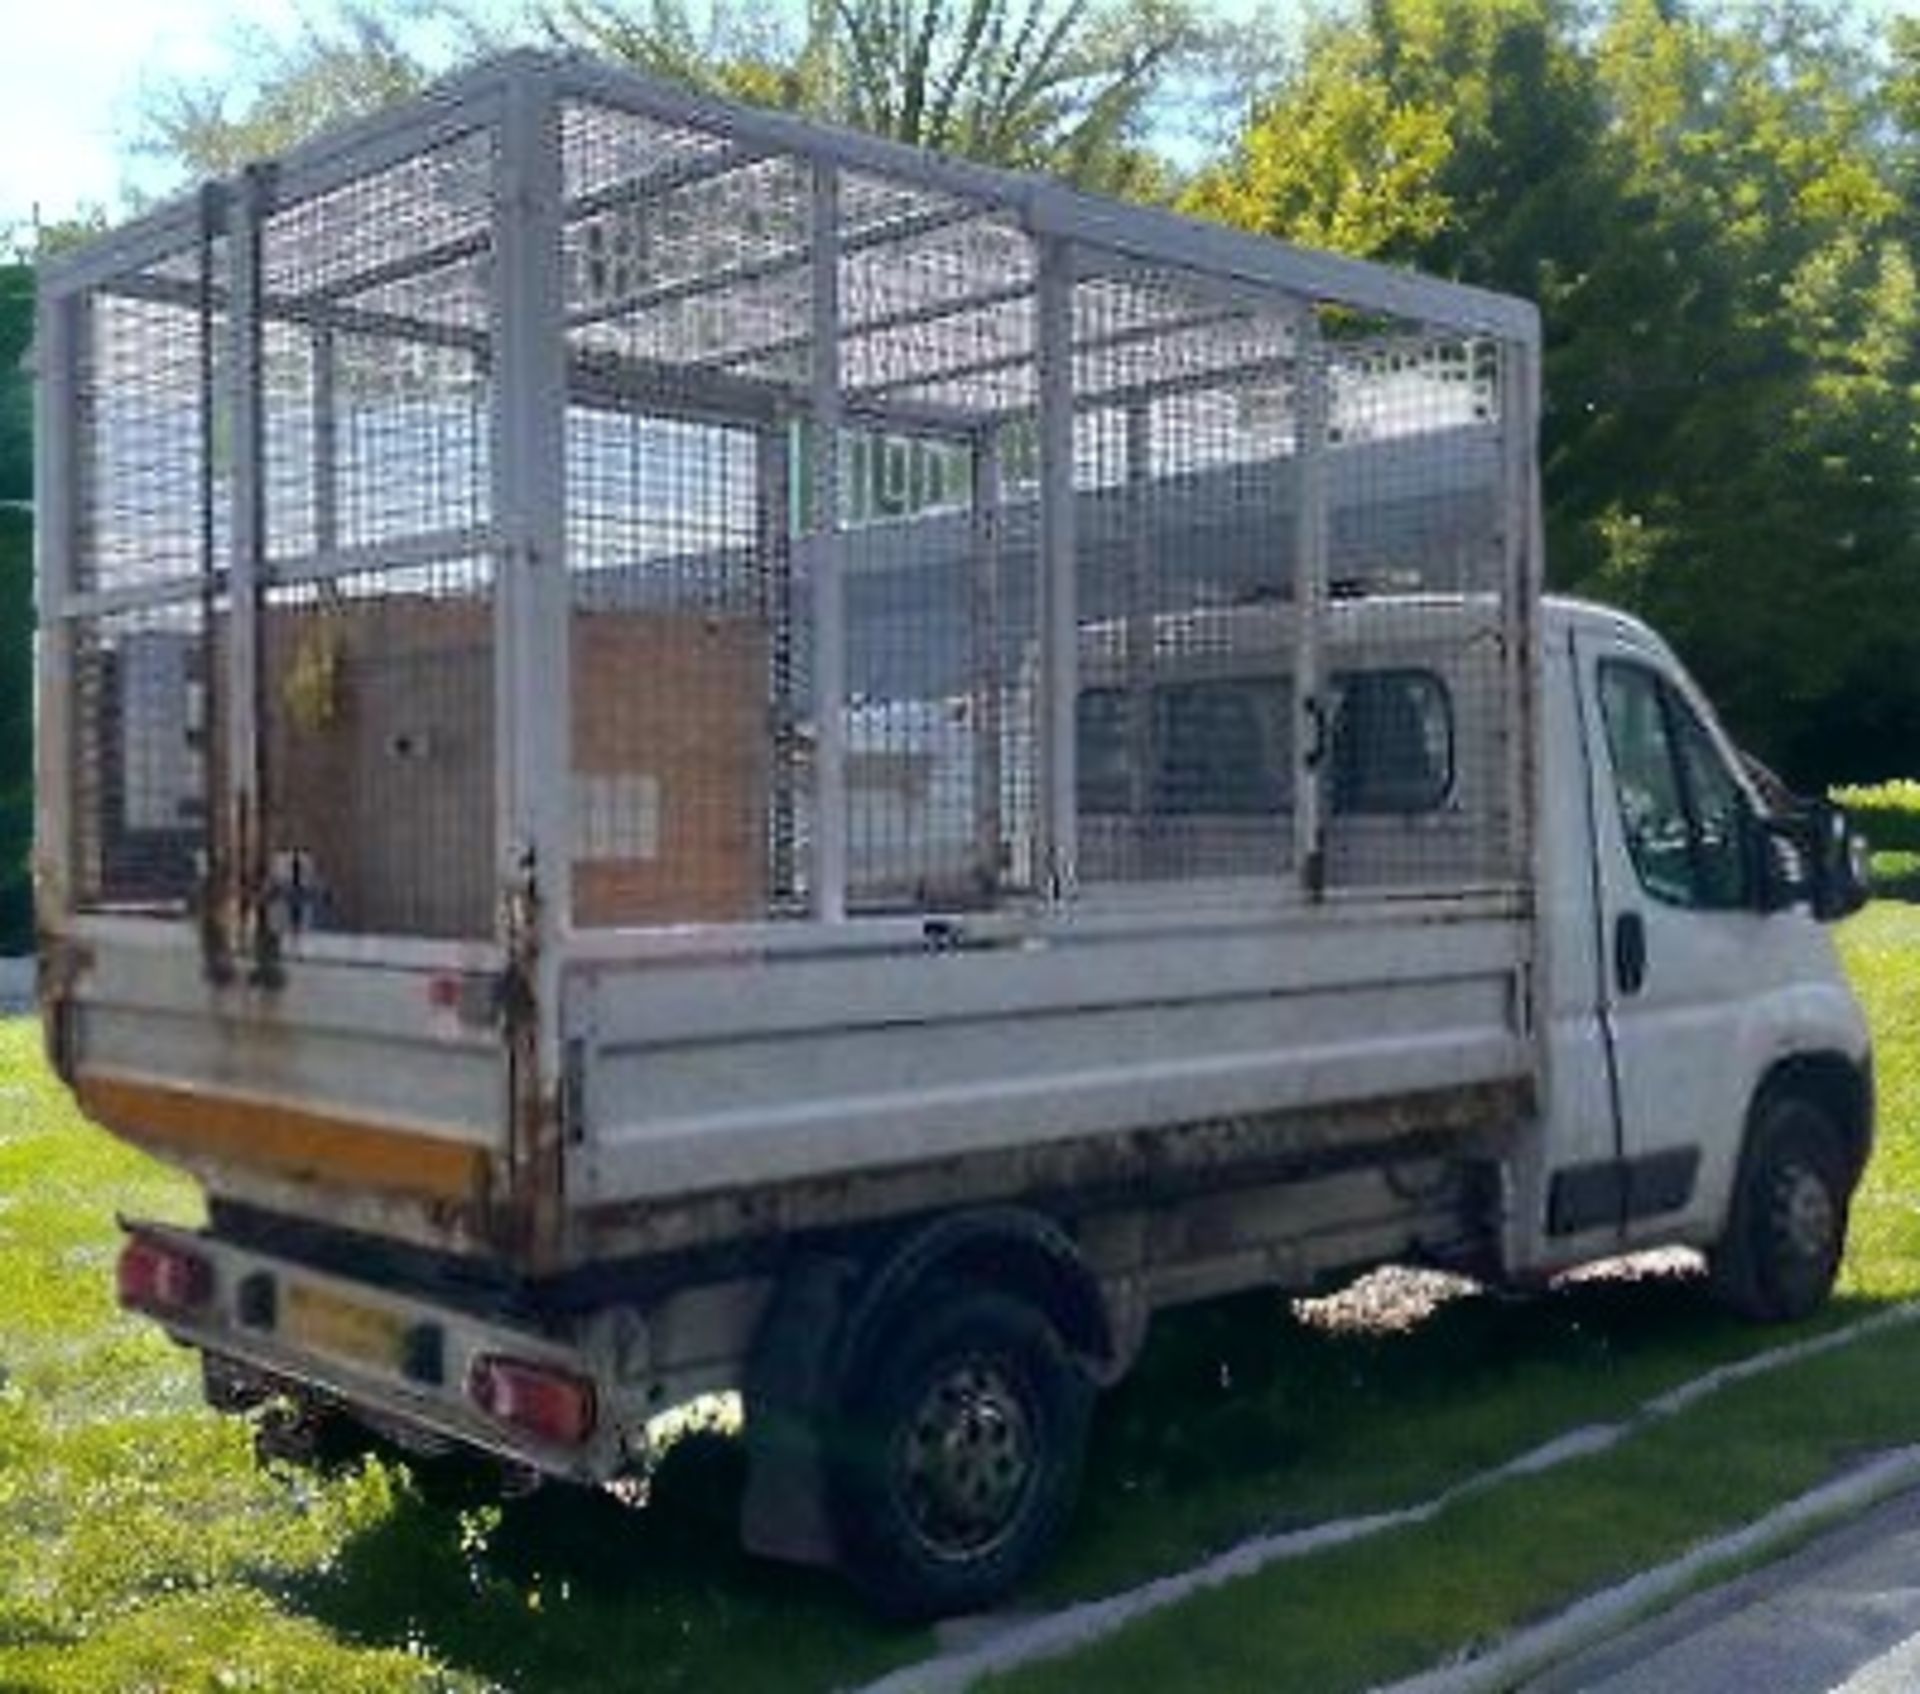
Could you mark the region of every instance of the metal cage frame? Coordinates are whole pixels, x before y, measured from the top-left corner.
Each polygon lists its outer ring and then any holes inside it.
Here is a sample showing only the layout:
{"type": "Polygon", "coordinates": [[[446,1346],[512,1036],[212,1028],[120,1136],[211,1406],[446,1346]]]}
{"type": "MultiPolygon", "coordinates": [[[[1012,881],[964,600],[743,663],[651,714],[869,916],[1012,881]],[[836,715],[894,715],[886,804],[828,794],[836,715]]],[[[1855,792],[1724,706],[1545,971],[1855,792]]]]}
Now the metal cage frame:
{"type": "MultiPolygon", "coordinates": [[[[1284,366],[1292,399],[1293,690],[1310,706],[1326,684],[1333,367],[1327,326],[1378,326],[1377,348],[1427,335],[1484,340],[1498,348],[1498,568],[1485,585],[1497,605],[1506,725],[1503,873],[1478,880],[1480,892],[1507,899],[1530,878],[1536,804],[1530,748],[1541,549],[1533,435],[1538,412],[1539,322],[1528,302],[1082,194],[1048,180],[983,168],[792,117],[710,100],[583,58],[520,51],[157,212],[43,268],[38,320],[41,691],[39,877],[55,921],[76,925],[74,663],[86,620],[196,606],[231,632],[217,647],[205,888],[191,906],[224,969],[307,950],[318,956],[483,956],[489,944],[535,962],[549,991],[566,955],[700,948],[693,933],[592,933],[573,919],[575,801],[571,784],[568,404],[585,396],[752,424],[796,423],[808,494],[785,543],[806,555],[810,720],[802,925],[761,918],[732,928],[764,947],[857,945],[856,935],[923,934],[927,911],[849,924],[845,431],[860,427],[965,444],[973,468],[975,545],[1000,546],[1003,427],[1020,418],[1031,433],[1035,570],[1031,868],[1001,923],[1132,922],[1168,890],[1082,887],[1075,720],[1085,632],[1076,546],[1076,420],[1096,403],[1109,409],[1284,366]],[[302,583],[318,592],[367,570],[427,569],[482,558],[492,625],[494,934],[461,934],[457,950],[403,935],[275,934],[263,781],[261,609],[269,588],[302,583]],[[479,520],[350,545],[314,496],[310,548],[277,558],[267,531],[272,468],[263,428],[263,338],[269,325],[317,337],[376,331],[470,358],[484,383],[488,438],[469,451],[486,482],[479,520]],[[130,286],[193,291],[159,274],[181,255],[219,251],[220,282],[201,288],[202,359],[230,440],[216,489],[214,402],[205,403],[204,568],[99,585],[84,573],[88,312],[93,301],[130,286]],[[570,299],[569,229],[606,208],[777,168],[807,218],[801,240],[653,290],[653,305],[727,286],[789,288],[766,313],[803,298],[807,321],[756,344],[667,365],[584,345],[599,308],[570,299]],[[273,219],[480,134],[494,161],[486,228],[459,228],[396,259],[340,270],[297,298],[276,289],[262,245],[273,219]],[[1026,271],[929,297],[861,307],[845,297],[856,250],[886,258],[942,224],[977,219],[1024,245],[1026,271]],[[586,109],[702,139],[650,169],[584,187],[569,182],[567,113],[586,109]],[[465,265],[486,297],[483,322],[464,324],[425,308],[397,323],[343,303],[465,265]],[[1077,323],[1077,288],[1096,283],[1187,291],[1205,310],[1166,319],[1152,348],[1119,307],[1099,340],[1077,323]],[[962,322],[931,366],[890,370],[870,345],[962,322]],[[894,183],[926,204],[891,221],[849,222],[852,187],[894,183]],[[1279,325],[1263,345],[1228,343],[1212,368],[1172,356],[1227,323],[1279,325]],[[1087,374],[1103,357],[1117,374],[1101,388],[1087,374]],[[1019,318],[1010,344],[992,326],[1019,318]]],[[[1326,901],[1321,785],[1302,729],[1285,900],[1326,901]]],[[[320,466],[340,451],[328,424],[301,442],[320,466]]],[[[999,729],[978,766],[1000,804],[999,729]]],[[[1184,902],[1209,896],[1198,876],[1172,893],[1184,902]]]]}

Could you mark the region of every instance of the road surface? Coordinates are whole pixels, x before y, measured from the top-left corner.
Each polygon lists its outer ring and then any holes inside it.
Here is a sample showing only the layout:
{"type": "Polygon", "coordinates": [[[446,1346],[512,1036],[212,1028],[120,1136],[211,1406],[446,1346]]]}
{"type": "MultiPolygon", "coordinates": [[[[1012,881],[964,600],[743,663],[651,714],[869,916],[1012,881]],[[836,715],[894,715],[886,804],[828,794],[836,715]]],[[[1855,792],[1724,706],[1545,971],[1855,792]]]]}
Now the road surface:
{"type": "Polygon", "coordinates": [[[1912,1694],[1920,1688],[1920,1490],[1896,1498],[1765,1568],[1698,1596],[1524,1684],[1524,1694],[1912,1694]]]}

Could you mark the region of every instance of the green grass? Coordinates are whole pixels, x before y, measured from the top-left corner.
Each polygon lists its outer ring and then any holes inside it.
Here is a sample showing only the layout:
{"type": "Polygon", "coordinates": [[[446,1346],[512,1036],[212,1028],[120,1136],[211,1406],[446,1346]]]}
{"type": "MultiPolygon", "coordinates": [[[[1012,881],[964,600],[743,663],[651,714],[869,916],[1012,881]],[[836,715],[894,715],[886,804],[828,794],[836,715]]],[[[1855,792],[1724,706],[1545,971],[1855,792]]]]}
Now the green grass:
{"type": "Polygon", "coordinates": [[[1878,1126],[1877,1145],[1854,1204],[1842,1288],[1854,1297],[1882,1301],[1920,1296],[1920,1137],[1914,1130],[1920,1123],[1920,906],[1880,901],[1840,928],[1841,951],[1850,977],[1867,1010],[1874,1036],[1878,1126]]]}
{"type": "MultiPolygon", "coordinates": [[[[1462,1500],[1428,1523],[1268,1571],[1183,1603],[1069,1659],[1005,1679],[1009,1689],[1154,1690],[1302,1687],[1338,1694],[1462,1655],[1592,1590],[1664,1561],[1801,1493],[1874,1449],[1920,1441],[1920,1353],[1912,1331],[1901,1330],[1730,1388],[1608,1453],[1462,1500]]],[[[1842,930],[1842,953],[1875,1027],[1881,1134],[1856,1204],[1838,1311],[1851,1315],[1920,1293],[1920,1142],[1909,1131],[1920,1109],[1920,909],[1884,903],[1868,909],[1842,930]]],[[[1728,1334],[1667,1290],[1645,1290],[1646,1307],[1610,1343],[1637,1356],[1626,1375],[1657,1375],[1676,1339],[1701,1365],[1720,1352],[1728,1334]]],[[[1528,1410],[1545,1398],[1564,1414],[1599,1397],[1555,1379],[1550,1349],[1521,1342],[1517,1372],[1536,1381],[1524,1398],[1528,1410]]],[[[1480,1399],[1507,1439],[1523,1407],[1497,1382],[1480,1399]]],[[[1737,1332],[1770,1346],[1792,1332],[1737,1332]]],[[[1616,1376],[1618,1364],[1592,1360],[1595,1377],[1616,1376]]],[[[1409,1429],[1424,1444],[1431,1426],[1421,1419],[1409,1429]]],[[[1417,1350],[1396,1345],[1396,1366],[1417,1350]]]]}
{"type": "MultiPolygon", "coordinates": [[[[110,1306],[114,1211],[191,1217],[191,1187],[82,1124],[41,1066],[30,1025],[0,1026],[0,1291],[0,1688],[666,1688],[841,1687],[930,1650],[928,1634],[876,1624],[831,1578],[748,1561],[731,1541],[742,1470],[737,1443],[707,1433],[671,1453],[645,1513],[558,1488],[498,1511],[429,1505],[400,1470],[379,1465],[329,1480],[254,1471],[245,1426],[200,1410],[190,1358],[110,1306]]],[[[1061,1557],[1024,1601],[1035,1605],[1098,1594],[1183,1566],[1254,1531],[1415,1501],[1573,1425],[1617,1416],[1665,1386],[1780,1339],[1722,1318],[1695,1279],[1668,1277],[1567,1287],[1538,1300],[1458,1299],[1406,1335],[1332,1333],[1300,1323],[1283,1300],[1255,1296],[1169,1318],[1097,1421],[1084,1505],[1061,1557]]],[[[1884,1135],[1861,1199],[1836,1322],[1920,1290],[1920,1164],[1904,1127],[1920,1105],[1920,909],[1883,903],[1852,921],[1842,940],[1879,1028],[1884,1135]]],[[[1459,1556],[1416,1576],[1444,1539],[1400,1551],[1397,1537],[1315,1571],[1298,1601],[1358,1637],[1431,1638],[1415,1612],[1458,1582],[1459,1556]]],[[[1515,1552],[1512,1593],[1487,1598],[1487,1617],[1539,1605],[1586,1575],[1515,1552]]],[[[1902,1376],[1883,1423],[1872,1383],[1860,1384],[1861,1416],[1841,1400],[1845,1443],[1883,1439],[1913,1387],[1902,1376]]],[[[1648,1556],[1695,1533],[1679,1498],[1614,1553],[1648,1556]]],[[[1541,1482],[1537,1513],[1563,1498],[1588,1511],[1608,1490],[1562,1471],[1541,1482]]],[[[1815,1443],[1771,1472],[1783,1494],[1821,1473],[1831,1453],[1815,1443]]],[[[1743,1463],[1717,1432],[1700,1476],[1743,1463]]],[[[1502,1532],[1519,1548],[1548,1538],[1517,1517],[1502,1532]]]]}
{"type": "Polygon", "coordinates": [[[0,1685],[75,1689],[208,1686],[221,1666],[243,1666],[256,1687],[417,1687],[419,1662],[408,1654],[351,1652],[319,1628],[278,1611],[267,1597],[278,1583],[321,1566],[351,1537],[392,1507],[389,1478],[374,1472],[301,1497],[253,1470],[245,1431],[203,1414],[184,1358],[147,1325],[118,1316],[110,1300],[114,1208],[187,1221],[196,1210],[189,1186],[82,1124],[41,1067],[33,1026],[15,1022],[0,1028],[0,1285],[7,1293],[0,1333],[0,1624],[0,1685]]]}
{"type": "Polygon", "coordinates": [[[1897,1331],[1729,1388],[1612,1452],[1463,1499],[1431,1520],[1212,1590],[1132,1626],[1083,1653],[995,1681],[993,1686],[1026,1693],[1097,1688],[1108,1694],[1301,1688],[1324,1694],[1363,1689],[1489,1645],[1517,1626],[1597,1588],[1646,1570],[1803,1492],[1874,1449],[1911,1443],[1920,1432],[1920,1352],[1910,1331],[1897,1331]]]}

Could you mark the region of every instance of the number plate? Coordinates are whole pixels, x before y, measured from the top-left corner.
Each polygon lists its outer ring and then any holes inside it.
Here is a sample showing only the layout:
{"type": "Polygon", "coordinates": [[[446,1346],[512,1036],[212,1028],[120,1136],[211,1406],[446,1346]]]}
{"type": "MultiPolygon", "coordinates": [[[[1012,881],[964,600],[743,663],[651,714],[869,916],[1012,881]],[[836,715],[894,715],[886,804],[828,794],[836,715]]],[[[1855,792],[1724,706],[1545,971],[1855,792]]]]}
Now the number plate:
{"type": "Polygon", "coordinates": [[[296,1283],[287,1290],[285,1332],[289,1338],[329,1354],[388,1370],[399,1367],[407,1324],[399,1315],[296,1283]]]}

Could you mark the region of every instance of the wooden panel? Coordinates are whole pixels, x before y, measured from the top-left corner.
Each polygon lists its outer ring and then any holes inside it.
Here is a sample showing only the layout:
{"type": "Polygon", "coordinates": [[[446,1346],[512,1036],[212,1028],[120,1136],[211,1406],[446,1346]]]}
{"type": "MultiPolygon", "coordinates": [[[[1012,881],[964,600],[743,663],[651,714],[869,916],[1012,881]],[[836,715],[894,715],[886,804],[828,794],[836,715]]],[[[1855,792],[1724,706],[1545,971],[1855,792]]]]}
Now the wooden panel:
{"type": "Polygon", "coordinates": [[[575,614],[573,642],[574,768],[583,795],[593,794],[596,778],[645,778],[646,791],[624,790],[630,811],[646,809],[649,816],[629,816],[611,830],[614,851],[575,859],[575,921],[583,926],[736,921],[757,917],[764,909],[766,816],[767,660],[764,626],[756,620],[675,612],[580,611],[575,614]]]}
{"type": "Polygon", "coordinates": [[[482,598],[393,597],[337,602],[275,613],[264,623],[272,846],[301,851],[321,902],[316,926],[373,934],[484,936],[493,931],[494,753],[491,604],[482,598]]]}
{"type": "MultiPolygon", "coordinates": [[[[301,850],[321,899],[317,927],[378,934],[485,935],[494,927],[491,606],[481,599],[390,598],[299,608],[268,618],[266,642],[275,848],[301,850]]],[[[572,724],[576,822],[575,922],[594,927],[744,920],[764,911],[767,648],[759,621],[678,611],[578,611],[573,624],[572,724]]]]}

